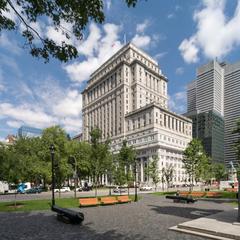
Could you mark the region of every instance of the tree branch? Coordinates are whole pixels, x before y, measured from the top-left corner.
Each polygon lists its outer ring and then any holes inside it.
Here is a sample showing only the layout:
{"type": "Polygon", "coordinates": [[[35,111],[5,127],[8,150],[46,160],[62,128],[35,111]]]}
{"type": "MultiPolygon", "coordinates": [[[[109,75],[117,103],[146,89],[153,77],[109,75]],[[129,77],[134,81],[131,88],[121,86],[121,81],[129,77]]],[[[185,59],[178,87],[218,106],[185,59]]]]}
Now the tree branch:
{"type": "Polygon", "coordinates": [[[44,40],[36,30],[29,25],[21,15],[16,9],[10,0],[6,0],[9,5],[13,10],[21,21],[22,22],[23,22],[27,29],[27,30],[30,29],[32,30],[43,43],[44,45],[44,40]]]}

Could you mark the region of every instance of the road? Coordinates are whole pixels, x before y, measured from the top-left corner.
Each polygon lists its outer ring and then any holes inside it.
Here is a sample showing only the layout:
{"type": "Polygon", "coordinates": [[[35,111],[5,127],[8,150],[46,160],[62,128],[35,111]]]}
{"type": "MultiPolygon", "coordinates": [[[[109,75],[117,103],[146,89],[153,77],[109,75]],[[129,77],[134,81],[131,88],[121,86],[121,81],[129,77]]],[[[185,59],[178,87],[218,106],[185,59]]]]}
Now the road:
{"type": "MultiPolygon", "coordinates": [[[[46,199],[51,199],[51,191],[47,191],[49,192],[43,192],[39,194],[17,194],[16,196],[17,200],[27,200],[46,199]]],[[[15,195],[13,194],[8,194],[4,195],[0,195],[0,202],[7,202],[14,201],[15,197],[15,195]]],[[[77,198],[95,196],[95,190],[91,190],[93,191],[85,192],[77,192],[77,198]]],[[[98,196],[102,196],[109,195],[109,189],[100,189],[96,192],[98,196]]],[[[74,197],[74,191],[70,191],[72,192],[61,193],[61,198],[69,198],[74,197]]],[[[188,190],[188,188],[175,189],[171,188],[170,187],[169,191],[184,190],[188,190]]],[[[138,194],[142,194],[154,192],[152,191],[139,191],[138,189],[138,194]]],[[[133,188],[130,189],[130,194],[134,195],[133,194],[135,193],[135,189],[133,188]]],[[[59,197],[59,193],[55,193],[55,197],[57,198],[59,197]]],[[[119,193],[113,193],[112,191],[112,195],[119,195],[119,193]]],[[[156,190],[159,191],[163,191],[160,188],[156,190]]],[[[197,190],[197,189],[198,188],[194,189],[197,190]]]]}
{"type": "MultiPolygon", "coordinates": [[[[16,196],[17,200],[27,200],[46,199],[51,199],[52,194],[51,191],[47,191],[49,192],[43,192],[39,194],[17,194],[16,196]]],[[[3,195],[0,195],[0,202],[3,202],[14,201],[15,197],[15,195],[13,194],[7,194],[3,195]]],[[[77,192],[77,198],[95,196],[95,190],[91,190],[93,191],[83,192],[77,192]]],[[[102,196],[109,195],[109,190],[107,189],[100,189],[96,192],[98,196],[102,196]]],[[[74,191],[70,191],[72,192],[61,193],[61,198],[69,198],[74,197],[74,191]]],[[[130,194],[134,194],[134,189],[130,189],[130,194]]],[[[55,193],[55,197],[57,198],[59,197],[59,193],[55,193]]],[[[114,193],[112,191],[112,195],[118,195],[120,194],[114,193]]],[[[138,191],[138,193],[139,193],[145,193],[141,191],[141,192],[138,191]]],[[[148,193],[153,191],[149,191],[146,193],[148,193]]]]}

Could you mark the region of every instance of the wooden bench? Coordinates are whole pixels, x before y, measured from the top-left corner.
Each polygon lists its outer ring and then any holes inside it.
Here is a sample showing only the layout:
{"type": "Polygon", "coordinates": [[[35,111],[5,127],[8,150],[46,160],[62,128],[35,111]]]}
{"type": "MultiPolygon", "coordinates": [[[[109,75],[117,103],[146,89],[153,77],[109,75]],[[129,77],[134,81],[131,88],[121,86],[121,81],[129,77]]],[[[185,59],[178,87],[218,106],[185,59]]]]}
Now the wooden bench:
{"type": "Polygon", "coordinates": [[[203,197],[205,194],[205,192],[192,192],[188,194],[190,195],[188,196],[193,196],[191,197],[196,198],[203,197]]]}
{"type": "Polygon", "coordinates": [[[125,196],[118,196],[117,199],[119,203],[127,203],[133,201],[128,197],[130,196],[125,195],[127,196],[123,195],[125,196]]]}
{"type": "Polygon", "coordinates": [[[100,204],[100,203],[97,198],[80,198],[79,201],[80,207],[89,206],[96,206],[100,204]]]}
{"type": "Polygon", "coordinates": [[[177,196],[167,195],[166,198],[169,199],[173,199],[173,202],[178,203],[193,203],[197,201],[197,200],[194,199],[190,197],[177,196]]]}
{"type": "Polygon", "coordinates": [[[236,188],[226,188],[225,191],[230,192],[237,192],[239,190],[236,188]]]}
{"type": "Polygon", "coordinates": [[[114,204],[118,203],[118,202],[115,197],[101,197],[100,201],[102,205],[114,204]]]}
{"type": "Polygon", "coordinates": [[[187,191],[180,191],[179,194],[179,196],[184,196],[182,197],[186,196],[185,197],[189,195],[189,192],[187,191]]]}
{"type": "Polygon", "coordinates": [[[214,198],[221,197],[221,193],[217,192],[207,192],[206,195],[206,197],[209,197],[214,198]]]}

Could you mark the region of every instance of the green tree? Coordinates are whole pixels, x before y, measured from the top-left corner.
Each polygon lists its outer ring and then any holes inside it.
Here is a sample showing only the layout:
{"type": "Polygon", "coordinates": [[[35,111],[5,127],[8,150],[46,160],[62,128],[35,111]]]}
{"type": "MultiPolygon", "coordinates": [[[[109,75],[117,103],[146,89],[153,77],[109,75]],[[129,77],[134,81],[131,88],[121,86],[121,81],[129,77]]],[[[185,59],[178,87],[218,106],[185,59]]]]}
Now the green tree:
{"type": "Polygon", "coordinates": [[[90,171],[95,187],[95,196],[97,196],[97,186],[99,185],[99,181],[102,176],[107,173],[108,169],[111,169],[112,163],[112,157],[109,151],[109,141],[103,142],[101,142],[101,137],[102,133],[100,129],[98,128],[93,128],[90,133],[91,140],[91,144],[90,165],[90,171]]]}
{"type": "Polygon", "coordinates": [[[236,167],[237,171],[238,187],[238,218],[238,222],[240,222],[240,119],[236,122],[236,126],[232,133],[234,135],[238,137],[238,138],[235,143],[234,146],[236,152],[236,156],[237,160],[236,158],[237,162],[236,160],[237,165],[236,167]]]}
{"type": "Polygon", "coordinates": [[[171,181],[172,182],[174,174],[174,169],[171,163],[170,165],[169,165],[162,169],[162,172],[164,180],[167,184],[167,190],[170,186],[171,181]]]}
{"type": "Polygon", "coordinates": [[[126,140],[123,140],[121,149],[120,150],[118,156],[118,161],[119,159],[118,166],[119,164],[118,168],[121,173],[123,169],[124,170],[126,178],[126,182],[128,187],[128,196],[129,194],[129,186],[130,182],[132,182],[134,178],[133,173],[131,169],[131,167],[134,164],[136,156],[136,152],[133,147],[134,146],[128,146],[126,140]]]}
{"type": "Polygon", "coordinates": [[[157,188],[157,185],[160,181],[160,172],[158,166],[159,159],[157,155],[154,155],[148,166],[148,170],[149,176],[152,180],[155,186],[155,192],[157,188]]]}
{"type": "Polygon", "coordinates": [[[75,198],[76,196],[77,179],[79,178],[80,180],[85,178],[89,175],[90,169],[90,158],[91,148],[90,144],[86,142],[70,141],[66,143],[66,145],[69,162],[72,168],[72,172],[75,180],[75,198]]]}
{"type": "Polygon", "coordinates": [[[226,180],[228,175],[227,170],[225,166],[225,164],[221,163],[213,163],[212,166],[212,172],[213,176],[218,183],[220,183],[221,180],[226,180]]]}
{"type": "MultiPolygon", "coordinates": [[[[7,0],[0,0],[0,31],[5,30],[11,31],[16,30],[20,30],[22,35],[25,40],[25,44],[24,47],[28,47],[32,56],[36,57],[40,57],[48,61],[50,56],[65,62],[78,56],[77,48],[72,44],[68,44],[66,40],[81,40],[83,36],[83,32],[90,20],[92,20],[97,23],[101,24],[105,21],[104,8],[104,0],[94,0],[88,1],[84,0],[66,1],[39,0],[35,1],[29,0],[19,0],[15,1],[7,0]],[[44,25],[44,18],[51,22],[55,30],[56,30],[67,38],[59,43],[48,37],[44,34],[41,34],[35,26],[38,25],[44,25]],[[11,19],[3,12],[7,12],[11,11],[16,17],[11,19]]],[[[128,7],[134,7],[138,0],[125,0],[128,7]]]]}
{"type": "MultiPolygon", "coordinates": [[[[56,178],[57,188],[61,188],[64,181],[65,180],[71,176],[71,168],[68,163],[68,155],[66,147],[69,140],[65,131],[59,126],[54,126],[44,129],[44,130],[42,134],[40,147],[41,146],[39,153],[42,159],[45,163],[50,171],[51,171],[51,163],[50,152],[49,148],[51,144],[53,144],[55,148],[55,154],[54,154],[56,178]]],[[[43,176],[46,177],[48,176],[43,176]]]]}
{"type": "Polygon", "coordinates": [[[209,161],[209,160],[204,151],[201,141],[197,139],[192,139],[192,140],[184,151],[183,154],[183,167],[185,168],[186,172],[189,176],[191,184],[190,185],[190,191],[192,191],[194,180],[196,181],[200,179],[203,175],[204,174],[204,170],[209,161]]]}

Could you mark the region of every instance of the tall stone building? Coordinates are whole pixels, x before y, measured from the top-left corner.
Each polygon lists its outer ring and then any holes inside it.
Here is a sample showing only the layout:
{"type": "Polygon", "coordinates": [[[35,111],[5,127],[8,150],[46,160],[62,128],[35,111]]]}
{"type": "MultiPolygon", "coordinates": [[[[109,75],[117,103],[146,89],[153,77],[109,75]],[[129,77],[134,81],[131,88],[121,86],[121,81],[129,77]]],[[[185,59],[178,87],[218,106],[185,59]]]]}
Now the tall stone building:
{"type": "Polygon", "coordinates": [[[154,155],[158,155],[159,159],[159,169],[171,165],[174,167],[175,171],[173,183],[177,184],[187,181],[188,178],[182,166],[182,153],[185,148],[192,137],[192,121],[185,117],[172,112],[168,110],[167,86],[168,80],[162,73],[156,61],[144,52],[130,43],[122,48],[91,75],[83,94],[83,140],[89,140],[89,132],[94,127],[99,127],[102,131],[102,139],[111,138],[111,147],[113,152],[118,152],[122,145],[122,141],[126,139],[129,145],[133,145],[137,149],[139,174],[138,175],[140,183],[148,180],[144,173],[144,169],[147,165],[149,161],[154,155]]]}
{"type": "Polygon", "coordinates": [[[207,64],[203,65],[197,69],[197,79],[194,81],[189,83],[187,87],[187,113],[184,115],[192,119],[193,123],[193,129],[192,133],[194,138],[198,138],[202,141],[204,148],[207,154],[211,157],[213,162],[224,163],[224,116],[223,118],[224,110],[224,69],[215,59],[207,64]]]}

